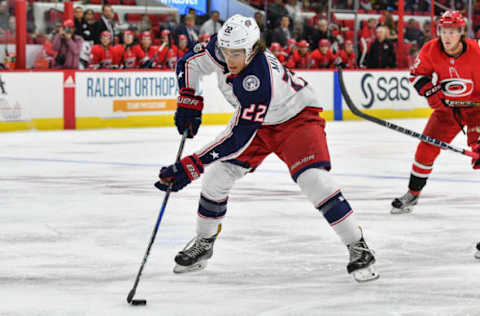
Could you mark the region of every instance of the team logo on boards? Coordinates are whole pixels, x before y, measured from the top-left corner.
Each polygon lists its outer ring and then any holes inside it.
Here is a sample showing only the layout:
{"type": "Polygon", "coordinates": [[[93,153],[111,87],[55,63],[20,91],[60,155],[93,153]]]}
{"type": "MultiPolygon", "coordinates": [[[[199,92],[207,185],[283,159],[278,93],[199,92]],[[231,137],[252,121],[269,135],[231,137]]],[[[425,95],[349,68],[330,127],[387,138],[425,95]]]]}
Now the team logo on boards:
{"type": "Polygon", "coordinates": [[[258,89],[260,85],[260,81],[258,77],[254,75],[250,75],[246,77],[245,77],[242,83],[244,89],[249,92],[254,91],[258,89]]]}
{"type": "Polygon", "coordinates": [[[472,80],[459,78],[452,78],[448,79],[445,79],[440,82],[443,91],[446,96],[453,97],[461,97],[470,95],[473,91],[474,85],[472,80]]]}

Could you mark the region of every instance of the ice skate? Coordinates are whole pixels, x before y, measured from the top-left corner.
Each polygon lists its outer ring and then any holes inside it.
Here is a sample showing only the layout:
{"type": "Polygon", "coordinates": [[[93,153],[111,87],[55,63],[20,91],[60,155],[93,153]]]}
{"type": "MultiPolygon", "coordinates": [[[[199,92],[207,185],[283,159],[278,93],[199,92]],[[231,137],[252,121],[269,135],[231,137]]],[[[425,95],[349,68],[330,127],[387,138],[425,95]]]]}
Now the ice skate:
{"type": "Polygon", "coordinates": [[[175,257],[176,266],[174,268],[174,273],[185,273],[199,271],[204,269],[207,265],[207,261],[212,257],[213,253],[213,247],[215,240],[218,235],[218,233],[213,236],[209,238],[202,238],[198,237],[193,239],[187,244],[183,250],[178,253],[175,257]]]}
{"type": "Polygon", "coordinates": [[[392,204],[391,214],[399,214],[410,213],[413,211],[413,207],[417,204],[418,198],[419,197],[409,192],[405,193],[402,197],[396,198],[392,201],[391,206],[392,204]]]}
{"type": "Polygon", "coordinates": [[[378,274],[374,265],[375,259],[373,252],[369,249],[366,243],[362,237],[359,241],[352,243],[347,246],[350,256],[350,261],[347,267],[348,274],[352,274],[353,278],[358,282],[365,282],[375,280],[379,278],[379,274],[378,274]]]}
{"type": "Polygon", "coordinates": [[[480,242],[478,242],[476,246],[476,250],[477,250],[475,254],[475,258],[478,259],[480,259],[480,242]]]}

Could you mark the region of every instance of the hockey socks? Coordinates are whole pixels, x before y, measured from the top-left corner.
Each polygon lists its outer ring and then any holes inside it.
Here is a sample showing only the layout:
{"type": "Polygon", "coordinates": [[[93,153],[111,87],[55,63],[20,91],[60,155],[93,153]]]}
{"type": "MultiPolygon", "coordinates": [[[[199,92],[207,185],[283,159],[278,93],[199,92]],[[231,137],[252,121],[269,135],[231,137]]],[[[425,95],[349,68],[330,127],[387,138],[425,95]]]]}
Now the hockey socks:
{"type": "Polygon", "coordinates": [[[341,192],[337,191],[318,206],[317,209],[322,212],[325,218],[346,246],[361,239],[361,232],[357,223],[353,215],[353,211],[348,202],[343,196],[341,192]]]}
{"type": "Polygon", "coordinates": [[[227,207],[226,209],[228,198],[221,201],[217,201],[211,200],[201,195],[199,203],[198,215],[197,220],[197,236],[202,237],[208,238],[218,233],[222,220],[226,213],[227,207]]]}

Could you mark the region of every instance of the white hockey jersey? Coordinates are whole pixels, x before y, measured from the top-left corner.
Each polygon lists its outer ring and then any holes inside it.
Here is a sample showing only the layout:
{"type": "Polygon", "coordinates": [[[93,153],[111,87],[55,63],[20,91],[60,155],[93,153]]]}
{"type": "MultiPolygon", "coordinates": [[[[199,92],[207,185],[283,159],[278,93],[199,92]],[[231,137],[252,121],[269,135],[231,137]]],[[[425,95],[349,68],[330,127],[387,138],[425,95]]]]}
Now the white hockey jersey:
{"type": "Polygon", "coordinates": [[[257,129],[264,125],[275,125],[287,121],[295,116],[307,107],[321,108],[319,101],[314,96],[313,87],[302,78],[297,76],[290,70],[282,65],[270,51],[256,55],[243,71],[237,75],[230,74],[217,43],[217,38],[215,34],[205,48],[198,44],[178,62],[176,71],[179,89],[185,87],[196,88],[202,76],[215,72],[218,79],[218,86],[227,100],[236,110],[226,130],[213,142],[197,153],[204,164],[208,164],[218,159],[225,160],[233,159],[241,154],[255,136],[257,129]]]}

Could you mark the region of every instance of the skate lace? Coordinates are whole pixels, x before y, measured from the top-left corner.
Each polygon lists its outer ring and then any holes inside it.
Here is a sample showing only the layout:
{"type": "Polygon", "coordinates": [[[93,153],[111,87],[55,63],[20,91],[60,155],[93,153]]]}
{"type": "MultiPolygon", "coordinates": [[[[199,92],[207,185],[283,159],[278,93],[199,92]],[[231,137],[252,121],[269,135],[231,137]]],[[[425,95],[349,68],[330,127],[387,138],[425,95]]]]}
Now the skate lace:
{"type": "MultiPolygon", "coordinates": [[[[358,245],[354,245],[350,246],[350,252],[351,258],[356,260],[357,259],[361,257],[363,252],[368,252],[372,254],[373,256],[374,252],[374,251],[368,248],[366,245],[362,244],[356,244],[358,245]]],[[[353,259],[352,261],[354,261],[353,259]]]]}
{"type": "Polygon", "coordinates": [[[201,255],[202,254],[207,250],[209,243],[208,241],[202,238],[193,238],[185,247],[182,251],[184,254],[192,258],[194,258],[201,255]]]}

